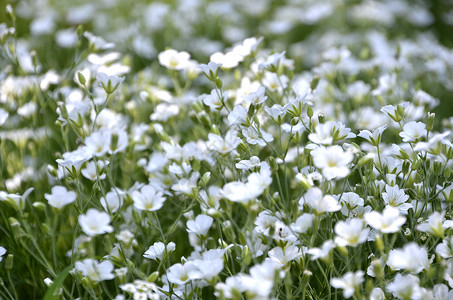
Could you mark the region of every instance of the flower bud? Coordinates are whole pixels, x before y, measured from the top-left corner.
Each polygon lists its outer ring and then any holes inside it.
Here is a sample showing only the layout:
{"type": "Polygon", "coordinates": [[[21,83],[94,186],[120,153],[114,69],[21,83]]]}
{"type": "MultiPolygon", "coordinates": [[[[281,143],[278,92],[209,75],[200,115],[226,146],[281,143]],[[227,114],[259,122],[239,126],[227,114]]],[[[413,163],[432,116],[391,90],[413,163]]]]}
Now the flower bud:
{"type": "Polygon", "coordinates": [[[12,23],[13,25],[15,22],[15,13],[12,6],[10,5],[12,4],[7,4],[6,7],[6,14],[8,22],[12,23]]]}
{"type": "Polygon", "coordinates": [[[378,250],[382,253],[384,253],[385,248],[384,247],[384,243],[381,236],[377,236],[375,240],[376,246],[378,250]]]}
{"type": "Polygon", "coordinates": [[[79,72],[77,73],[78,79],[79,81],[82,86],[85,86],[86,82],[86,78],[85,77],[82,73],[83,72],[79,72]]]}
{"type": "Polygon", "coordinates": [[[13,254],[8,254],[7,259],[6,257],[5,268],[8,272],[9,271],[13,268],[13,264],[14,256],[13,254]]]}
{"type": "Polygon", "coordinates": [[[401,105],[397,105],[396,116],[397,117],[396,120],[394,119],[396,122],[402,121],[401,120],[404,116],[404,109],[401,105]]]}
{"type": "Polygon", "coordinates": [[[311,119],[313,116],[313,108],[310,106],[308,106],[307,111],[307,116],[311,119]]]}
{"type": "Polygon", "coordinates": [[[276,162],[274,156],[273,158],[272,156],[268,158],[268,161],[272,171],[275,172],[279,171],[278,170],[278,166],[276,162]]]}
{"type": "Polygon", "coordinates": [[[160,272],[156,271],[154,272],[150,275],[147,277],[146,281],[154,283],[152,282],[155,282],[157,280],[159,276],[159,273],[160,272]]]}
{"type": "Polygon", "coordinates": [[[427,131],[431,131],[433,129],[434,125],[435,113],[432,113],[428,112],[428,116],[426,126],[427,131]]]}
{"type": "Polygon", "coordinates": [[[219,89],[221,89],[223,87],[223,83],[221,79],[218,77],[216,77],[215,82],[216,87],[219,89]]]}
{"type": "Polygon", "coordinates": [[[324,114],[319,114],[318,116],[318,120],[320,124],[326,123],[325,122],[326,120],[324,114]]]}

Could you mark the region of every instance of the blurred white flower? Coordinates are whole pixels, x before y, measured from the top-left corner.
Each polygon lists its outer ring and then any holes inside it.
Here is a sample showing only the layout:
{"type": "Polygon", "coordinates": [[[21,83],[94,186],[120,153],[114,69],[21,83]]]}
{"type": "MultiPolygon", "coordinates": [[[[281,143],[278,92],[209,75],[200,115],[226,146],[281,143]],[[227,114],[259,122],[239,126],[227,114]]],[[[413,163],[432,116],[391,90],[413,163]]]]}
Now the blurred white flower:
{"type": "Polygon", "coordinates": [[[343,295],[345,298],[349,298],[353,296],[354,293],[356,288],[360,286],[363,282],[364,280],[364,276],[363,278],[364,272],[362,271],[358,271],[354,273],[350,272],[346,273],[343,277],[339,278],[333,278],[331,279],[331,283],[332,287],[339,289],[343,289],[343,295]]]}
{"type": "Polygon", "coordinates": [[[233,109],[229,114],[228,117],[228,121],[230,126],[239,125],[246,122],[247,118],[247,110],[244,106],[240,105],[236,105],[233,109]]]}
{"type": "Polygon", "coordinates": [[[235,164],[235,165],[237,169],[246,170],[252,170],[261,166],[261,164],[260,160],[257,156],[253,156],[248,160],[242,160],[239,162],[235,164]]]}
{"type": "Polygon", "coordinates": [[[199,237],[206,237],[209,230],[213,222],[213,218],[209,216],[205,215],[201,214],[203,215],[198,215],[195,220],[191,220],[187,221],[187,232],[192,233],[198,236],[199,237]]]}
{"type": "Polygon", "coordinates": [[[303,205],[306,203],[319,214],[325,212],[334,212],[340,210],[341,206],[335,198],[330,195],[323,196],[322,191],[318,188],[310,188],[307,192],[299,201],[300,209],[303,209],[303,205]]]}
{"type": "Polygon", "coordinates": [[[118,191],[112,190],[107,193],[105,197],[101,197],[100,202],[104,209],[108,212],[113,213],[117,212],[120,207],[121,207],[123,202],[123,198],[119,193],[118,191]]]}
{"type": "Polygon", "coordinates": [[[377,146],[380,144],[383,131],[387,128],[387,124],[376,129],[371,132],[368,130],[361,130],[358,136],[361,137],[365,139],[372,144],[372,145],[377,146]]]}
{"type": "Polygon", "coordinates": [[[385,203],[390,206],[397,208],[399,210],[401,214],[406,215],[407,215],[407,211],[413,206],[411,204],[406,202],[409,200],[409,196],[405,194],[404,190],[400,189],[397,185],[393,186],[385,185],[385,191],[387,192],[382,193],[382,197],[385,203]]]}
{"type": "Polygon", "coordinates": [[[353,160],[353,154],[349,152],[345,152],[340,146],[336,145],[325,148],[320,147],[311,151],[311,154],[313,158],[313,161],[316,167],[322,169],[322,173],[326,178],[328,180],[346,177],[350,173],[350,169],[347,165],[353,160]]]}
{"type": "Polygon", "coordinates": [[[412,121],[407,123],[403,126],[403,132],[398,133],[403,139],[404,142],[414,142],[426,136],[427,132],[425,123],[412,121]]]}
{"type": "Polygon", "coordinates": [[[229,130],[225,136],[225,139],[221,136],[216,134],[210,133],[208,135],[207,147],[211,150],[213,150],[223,154],[226,154],[236,149],[239,144],[240,144],[241,140],[241,139],[237,137],[237,132],[234,130],[229,130]]]}
{"type": "Polygon", "coordinates": [[[296,219],[295,223],[290,224],[290,228],[295,232],[298,233],[305,233],[312,227],[313,221],[315,217],[313,214],[305,213],[304,213],[296,219]]]}
{"type": "Polygon", "coordinates": [[[163,192],[156,190],[156,188],[150,185],[145,185],[138,191],[134,191],[131,196],[131,197],[134,202],[134,206],[136,209],[148,211],[155,211],[160,209],[163,205],[166,199],[163,195],[163,192]]]}
{"type": "Polygon", "coordinates": [[[453,236],[450,236],[452,237],[443,240],[442,243],[438,244],[436,247],[436,253],[440,255],[442,257],[446,259],[452,258],[453,256],[453,236]]]}
{"type": "Polygon", "coordinates": [[[189,64],[190,57],[189,53],[188,53],[184,51],[179,52],[173,49],[169,49],[159,53],[158,58],[160,64],[165,67],[172,70],[182,70],[187,68],[189,64]]]}
{"type": "Polygon", "coordinates": [[[106,93],[109,94],[113,93],[124,80],[126,78],[113,75],[109,75],[105,73],[98,73],[96,77],[96,79],[99,83],[100,86],[103,87],[106,93]]]}
{"type": "Polygon", "coordinates": [[[382,214],[375,211],[370,212],[365,214],[365,219],[368,224],[372,227],[379,230],[383,233],[394,233],[400,231],[401,227],[406,221],[406,217],[400,215],[400,213],[398,209],[391,206],[387,206],[384,210],[382,214]]]}
{"type": "Polygon", "coordinates": [[[148,259],[157,260],[157,259],[161,260],[165,252],[169,253],[175,250],[175,243],[171,242],[169,242],[165,247],[165,244],[161,242],[157,242],[150,246],[149,248],[144,254],[143,256],[148,259]]]}
{"type": "Polygon", "coordinates": [[[335,238],[335,243],[340,246],[350,246],[354,247],[365,242],[368,236],[369,229],[364,227],[363,220],[355,218],[353,219],[349,219],[346,221],[340,221],[336,224],[334,228],[337,235],[335,238]]]}
{"type": "Polygon", "coordinates": [[[308,254],[312,255],[311,260],[315,260],[320,259],[327,260],[332,249],[333,250],[336,246],[333,240],[326,240],[328,241],[324,241],[321,247],[322,248],[312,248],[307,251],[308,254]]]}
{"type": "Polygon", "coordinates": [[[183,265],[179,263],[177,264],[172,265],[167,271],[167,278],[169,282],[179,285],[183,285],[189,281],[196,279],[200,279],[201,275],[198,269],[191,261],[187,262],[183,265]]]}
{"type": "Polygon", "coordinates": [[[420,273],[423,270],[429,268],[431,262],[428,258],[427,250],[423,247],[418,246],[414,241],[405,245],[403,249],[395,249],[390,251],[389,256],[387,261],[387,265],[393,270],[398,270],[403,269],[411,273],[416,274],[420,273]]]}
{"type": "Polygon", "coordinates": [[[75,269],[83,274],[82,275],[96,282],[98,282],[106,280],[110,280],[114,278],[113,270],[115,266],[109,261],[104,261],[100,263],[93,259],[86,259],[82,261],[77,261],[75,264],[75,269]]]}
{"type": "Polygon", "coordinates": [[[51,194],[44,194],[44,196],[48,201],[49,205],[50,205],[55,208],[60,209],[61,209],[66,205],[71,203],[74,202],[77,196],[75,192],[66,190],[66,187],[62,186],[54,186],[51,190],[51,194]]]}
{"type": "Polygon", "coordinates": [[[96,210],[91,208],[87,212],[86,214],[80,214],[78,220],[83,232],[89,236],[95,236],[100,234],[109,233],[113,231],[113,227],[109,225],[110,221],[110,217],[107,213],[96,210]]]}
{"type": "Polygon", "coordinates": [[[302,252],[297,246],[291,245],[284,248],[278,247],[276,247],[272,249],[268,252],[269,259],[271,260],[282,267],[286,266],[289,263],[293,260],[302,257],[302,252]]]}
{"type": "Polygon", "coordinates": [[[419,278],[411,274],[407,275],[402,275],[398,273],[395,277],[393,281],[387,285],[387,291],[393,294],[393,296],[399,299],[421,299],[421,290],[419,284],[419,278]]]}
{"type": "Polygon", "coordinates": [[[0,247],[0,262],[2,261],[3,257],[3,255],[7,252],[6,248],[5,248],[1,246],[0,247]]]}
{"type": "Polygon", "coordinates": [[[444,220],[445,212],[439,213],[441,212],[434,212],[434,213],[430,215],[426,221],[416,226],[416,229],[423,232],[428,232],[436,236],[437,237],[443,238],[444,236],[444,229],[448,227],[448,223],[444,222],[444,220]]]}

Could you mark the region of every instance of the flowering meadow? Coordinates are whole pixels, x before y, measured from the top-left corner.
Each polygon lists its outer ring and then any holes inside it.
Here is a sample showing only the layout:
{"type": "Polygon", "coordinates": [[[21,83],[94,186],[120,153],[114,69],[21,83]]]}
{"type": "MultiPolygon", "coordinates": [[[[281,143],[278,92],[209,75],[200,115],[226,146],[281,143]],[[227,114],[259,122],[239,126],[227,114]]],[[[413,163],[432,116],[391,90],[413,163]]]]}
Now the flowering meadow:
{"type": "Polygon", "coordinates": [[[333,299],[453,299],[453,37],[453,6],[446,1],[421,1],[399,0],[367,1],[314,0],[304,1],[182,0],[166,1],[112,0],[84,1],[23,0],[1,2],[0,34],[0,299],[333,299]]]}

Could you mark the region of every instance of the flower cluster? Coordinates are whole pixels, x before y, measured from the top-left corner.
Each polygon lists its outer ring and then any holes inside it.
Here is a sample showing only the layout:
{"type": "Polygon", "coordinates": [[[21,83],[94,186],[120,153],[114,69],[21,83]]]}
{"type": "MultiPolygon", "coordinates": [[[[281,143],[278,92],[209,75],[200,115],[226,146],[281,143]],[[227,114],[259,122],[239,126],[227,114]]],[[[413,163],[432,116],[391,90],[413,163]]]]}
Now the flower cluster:
{"type": "Polygon", "coordinates": [[[441,17],[433,15],[426,5],[403,0],[354,2],[328,1],[207,1],[139,2],[131,8],[129,3],[113,0],[94,3],[57,5],[47,1],[23,1],[6,7],[6,23],[0,24],[1,57],[0,88],[0,230],[0,299],[20,299],[40,297],[131,299],[339,299],[451,299],[453,295],[453,160],[451,98],[453,87],[453,50],[429,32],[436,22],[451,23],[452,10],[441,17]]]}

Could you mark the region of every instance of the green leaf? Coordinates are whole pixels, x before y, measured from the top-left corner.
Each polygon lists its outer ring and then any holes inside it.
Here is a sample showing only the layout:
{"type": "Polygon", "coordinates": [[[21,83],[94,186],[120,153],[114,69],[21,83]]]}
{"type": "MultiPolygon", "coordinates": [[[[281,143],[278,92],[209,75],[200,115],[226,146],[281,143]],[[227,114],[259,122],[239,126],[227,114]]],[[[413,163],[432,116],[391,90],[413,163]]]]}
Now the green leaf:
{"type": "Polygon", "coordinates": [[[65,268],[56,278],[47,291],[43,298],[43,300],[50,300],[59,299],[58,291],[62,286],[63,283],[69,273],[74,267],[75,266],[71,265],[65,268]]]}

